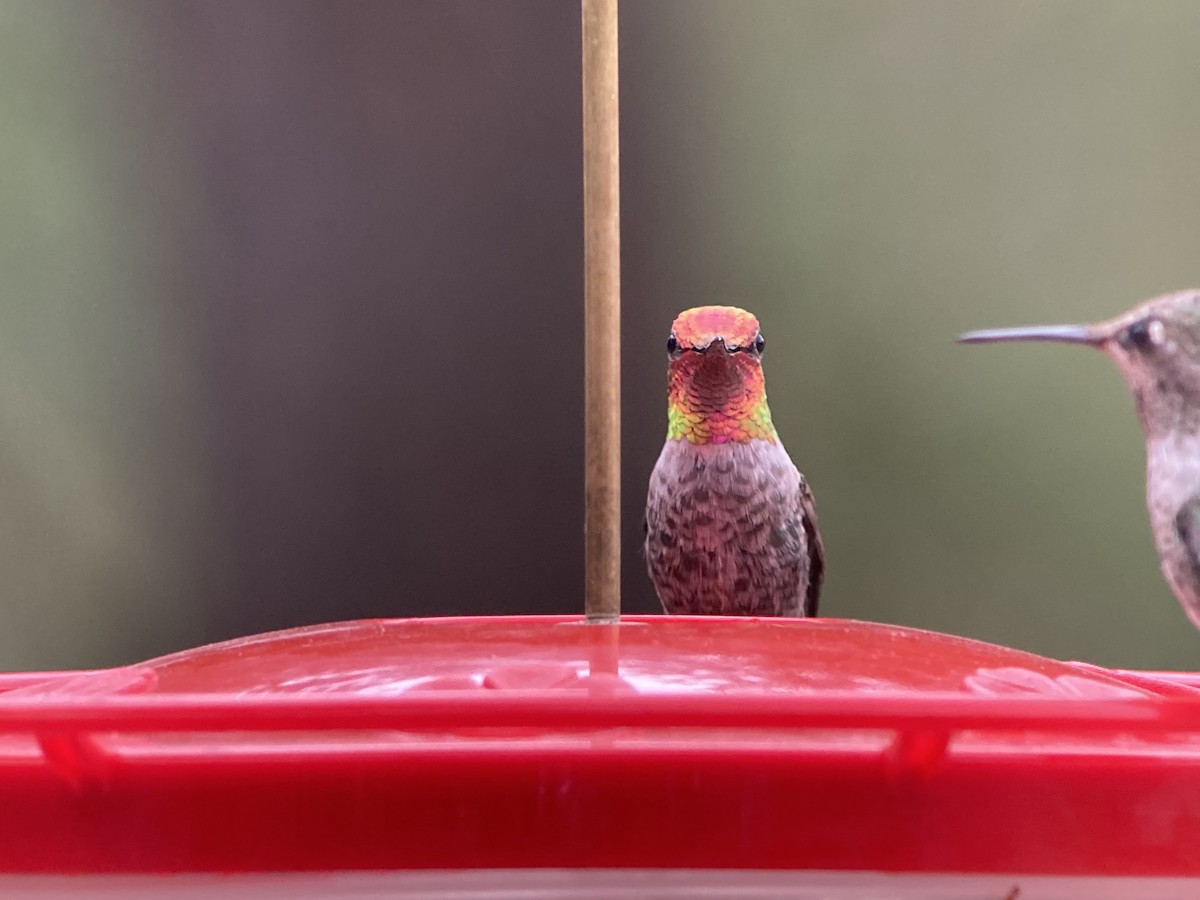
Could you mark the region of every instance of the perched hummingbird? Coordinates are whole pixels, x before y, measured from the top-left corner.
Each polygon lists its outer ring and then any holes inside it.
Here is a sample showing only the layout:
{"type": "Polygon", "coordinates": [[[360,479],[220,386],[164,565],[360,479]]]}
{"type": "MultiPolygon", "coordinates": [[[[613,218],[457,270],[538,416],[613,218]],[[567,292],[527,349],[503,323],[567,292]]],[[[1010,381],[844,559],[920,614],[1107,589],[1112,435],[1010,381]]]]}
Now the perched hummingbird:
{"type": "Polygon", "coordinates": [[[1110,320],[1090,325],[1045,326],[969,332],[958,339],[966,344],[1005,341],[1050,341],[1085,344],[1102,350],[1114,360],[1132,393],[1146,443],[1148,511],[1163,574],[1193,624],[1200,629],[1200,291],[1188,290],[1156,297],[1110,320]]]}
{"type": "Polygon", "coordinates": [[[666,613],[780,616],[816,616],[824,569],[824,555],[811,490],[780,443],[767,403],[762,361],[764,342],[756,317],[741,308],[708,305],[683,311],[675,320],[668,341],[668,435],[650,479],[645,518],[645,552],[650,576],[666,613]]]}

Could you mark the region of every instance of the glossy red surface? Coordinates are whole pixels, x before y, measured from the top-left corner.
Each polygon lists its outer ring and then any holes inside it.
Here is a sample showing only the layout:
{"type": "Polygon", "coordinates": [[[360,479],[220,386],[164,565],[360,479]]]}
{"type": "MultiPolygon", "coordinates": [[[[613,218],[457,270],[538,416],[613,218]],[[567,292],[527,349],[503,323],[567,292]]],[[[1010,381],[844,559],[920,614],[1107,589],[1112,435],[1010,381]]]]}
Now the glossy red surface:
{"type": "Polygon", "coordinates": [[[1200,694],[1189,677],[1112,672],[940,634],[840,620],[755,620],[654,617],[597,627],[558,617],[366,621],[294,630],[205,647],[120,670],[0,677],[0,872],[197,872],[516,867],[730,868],[1037,873],[1052,875],[1200,875],[1200,694]]]}

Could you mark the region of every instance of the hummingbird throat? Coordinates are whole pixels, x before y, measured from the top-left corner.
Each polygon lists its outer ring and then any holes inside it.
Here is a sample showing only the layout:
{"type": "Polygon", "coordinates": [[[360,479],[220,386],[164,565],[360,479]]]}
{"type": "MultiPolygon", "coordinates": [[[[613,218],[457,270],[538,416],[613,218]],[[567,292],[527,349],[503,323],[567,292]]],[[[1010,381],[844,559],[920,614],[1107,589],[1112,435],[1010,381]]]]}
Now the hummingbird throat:
{"type": "Polygon", "coordinates": [[[680,358],[669,371],[667,440],[685,441],[694,444],[747,443],[756,439],[774,443],[778,440],[766,399],[764,374],[758,366],[742,365],[740,361],[707,359],[702,356],[680,358]]]}

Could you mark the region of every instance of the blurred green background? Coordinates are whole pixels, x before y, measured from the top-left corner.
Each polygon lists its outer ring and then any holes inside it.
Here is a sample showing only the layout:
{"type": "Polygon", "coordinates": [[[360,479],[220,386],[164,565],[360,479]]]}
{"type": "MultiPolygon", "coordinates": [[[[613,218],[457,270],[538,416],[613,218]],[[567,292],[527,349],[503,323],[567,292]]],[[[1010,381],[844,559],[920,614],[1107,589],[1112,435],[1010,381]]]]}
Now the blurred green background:
{"type": "MultiPolygon", "coordinates": [[[[0,0],[0,616],[0,669],[109,665],[264,629],[363,616],[575,611],[581,608],[581,284],[578,7],[558,0],[442,3],[136,0],[0,0]]],[[[1124,386],[1106,358],[1082,348],[955,346],[966,328],[1104,318],[1164,290],[1200,285],[1200,53],[1200,7],[1185,0],[1020,2],[660,0],[622,5],[625,609],[657,609],[639,557],[640,504],[664,431],[664,337],[679,308],[732,301],[758,312],[768,338],[768,386],[778,429],[815,489],[830,564],[823,613],[919,626],[1110,665],[1200,669],[1200,640],[1160,577],[1144,511],[1141,437],[1124,386]]]]}

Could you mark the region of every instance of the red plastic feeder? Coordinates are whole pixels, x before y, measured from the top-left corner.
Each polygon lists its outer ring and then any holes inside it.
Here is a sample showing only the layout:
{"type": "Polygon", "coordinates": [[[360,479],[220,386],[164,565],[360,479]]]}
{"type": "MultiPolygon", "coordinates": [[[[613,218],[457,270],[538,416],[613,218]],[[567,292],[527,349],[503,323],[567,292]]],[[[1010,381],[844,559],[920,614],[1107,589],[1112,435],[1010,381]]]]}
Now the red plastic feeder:
{"type": "MultiPolygon", "coordinates": [[[[889,897],[949,873],[985,875],[990,897],[1010,882],[1029,896],[1117,896],[1078,893],[1081,875],[1128,887],[1120,896],[1200,896],[1200,884],[1161,878],[1200,877],[1200,696],[1187,677],[1108,671],[936,633],[842,620],[757,620],[651,617],[600,627],[565,618],[522,617],[367,621],[292,630],[205,647],[116,671],[5,677],[0,718],[0,872],[29,876],[196,873],[250,873],[457,870],[500,895],[516,876],[563,879],[561,894],[589,869],[594,883],[649,896],[651,872],[710,870],[735,870],[795,897],[803,884],[825,884],[825,894],[885,878],[889,897]]],[[[697,884],[727,883],[730,897],[752,884],[699,873],[697,884]]],[[[94,878],[64,885],[113,884],[94,878]]]]}

